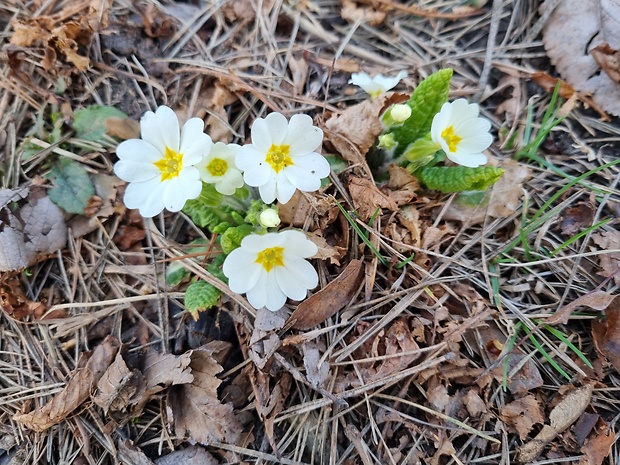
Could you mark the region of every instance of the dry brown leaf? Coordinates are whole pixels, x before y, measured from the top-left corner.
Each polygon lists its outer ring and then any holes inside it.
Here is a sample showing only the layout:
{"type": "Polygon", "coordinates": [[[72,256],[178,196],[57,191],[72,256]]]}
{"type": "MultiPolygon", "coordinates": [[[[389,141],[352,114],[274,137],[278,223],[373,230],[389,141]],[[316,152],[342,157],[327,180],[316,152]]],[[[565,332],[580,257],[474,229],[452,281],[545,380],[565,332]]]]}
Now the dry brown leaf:
{"type": "Polygon", "coordinates": [[[96,195],[90,198],[87,206],[85,210],[85,215],[77,215],[68,222],[72,234],[74,238],[81,237],[95,230],[119,209],[119,205],[120,199],[118,193],[119,187],[126,183],[113,175],[99,174],[91,176],[95,189],[96,195]]]}
{"type": "Polygon", "coordinates": [[[594,48],[591,52],[592,56],[598,64],[613,81],[620,84],[620,50],[612,48],[607,42],[594,48]]]}
{"type": "Polygon", "coordinates": [[[288,319],[287,323],[293,323],[293,328],[301,330],[306,330],[314,327],[320,324],[343,308],[350,302],[361,283],[363,276],[363,260],[352,260],[338,277],[328,283],[325,287],[302,302],[297,307],[288,319]]]}
{"type": "Polygon", "coordinates": [[[500,416],[501,420],[508,425],[515,428],[521,440],[525,439],[532,430],[535,424],[542,424],[545,420],[542,407],[536,398],[531,394],[507,404],[502,408],[500,416]]]}
{"type": "Polygon", "coordinates": [[[125,462],[123,463],[131,463],[131,465],[155,465],[146,455],[141,448],[135,446],[131,440],[127,439],[126,440],[120,441],[118,447],[119,455],[124,458],[125,462]]]}
{"type": "Polygon", "coordinates": [[[404,94],[398,94],[386,93],[376,98],[365,100],[344,110],[340,115],[331,117],[326,123],[325,138],[330,141],[343,158],[352,163],[365,163],[365,156],[376,141],[383,129],[379,116],[392,104],[405,101],[409,98],[404,94]]]}
{"type": "Polygon", "coordinates": [[[561,231],[563,235],[573,236],[580,232],[584,229],[592,225],[593,217],[594,219],[595,207],[591,201],[586,201],[584,202],[579,202],[573,207],[569,207],[562,212],[562,217],[560,225],[561,231]]]}
{"type": "Polygon", "coordinates": [[[590,403],[593,389],[592,385],[587,385],[580,388],[571,390],[556,406],[551,412],[549,416],[550,424],[544,426],[534,439],[517,448],[517,460],[521,463],[527,464],[536,460],[546,445],[554,439],[559,434],[563,432],[579,418],[590,403]]]}
{"type": "Polygon", "coordinates": [[[469,415],[474,418],[478,417],[487,412],[488,410],[487,404],[485,402],[474,389],[469,389],[463,399],[463,403],[469,415]]]}
{"type": "Polygon", "coordinates": [[[330,371],[330,366],[326,359],[321,361],[325,347],[321,344],[314,341],[302,343],[303,362],[306,370],[305,374],[308,381],[315,387],[325,387],[330,371]]]}
{"type": "MultiPolygon", "coordinates": [[[[0,277],[0,309],[16,319],[21,320],[32,315],[37,319],[41,318],[47,309],[43,303],[29,300],[24,292],[19,276],[12,273],[3,273],[0,277]]],[[[53,315],[57,318],[63,317],[65,313],[53,315]]]]}
{"type": "Polygon", "coordinates": [[[611,451],[611,448],[615,441],[615,433],[604,420],[600,419],[599,420],[597,427],[593,434],[588,438],[580,450],[584,455],[580,460],[578,465],[602,465],[606,457],[608,457],[611,451]]]}
{"type": "MultiPolygon", "coordinates": [[[[559,2],[549,17],[543,30],[543,43],[549,57],[558,70],[563,79],[579,92],[591,95],[593,100],[604,110],[617,116],[620,115],[620,85],[603,69],[599,65],[592,54],[592,50],[604,44],[615,50],[620,49],[620,37],[617,32],[620,28],[620,4],[615,0],[600,0],[593,2],[584,2],[580,0],[566,0],[559,2]]],[[[551,2],[545,2],[541,8],[542,14],[551,2]]]]}
{"type": "Polygon", "coordinates": [[[333,246],[327,243],[327,240],[321,235],[321,231],[315,231],[306,235],[309,239],[317,245],[319,251],[311,258],[325,260],[329,259],[329,264],[340,266],[340,260],[347,254],[348,250],[338,245],[333,246]]]}
{"type": "Polygon", "coordinates": [[[156,465],[219,465],[220,462],[217,460],[208,452],[202,447],[195,445],[193,445],[186,448],[175,451],[167,455],[161,457],[154,461],[156,465]]]}
{"type": "Polygon", "coordinates": [[[145,379],[138,369],[130,370],[127,366],[120,351],[116,356],[114,362],[110,365],[97,384],[98,391],[92,400],[103,409],[106,414],[110,411],[115,412],[123,412],[129,405],[137,403],[144,393],[146,386],[145,379]]]}
{"type": "Polygon", "coordinates": [[[366,222],[374,215],[378,208],[386,208],[391,211],[398,211],[398,206],[393,199],[379,190],[373,181],[365,178],[353,177],[349,178],[348,189],[352,199],[354,208],[361,220],[366,222]]]}
{"type": "Polygon", "coordinates": [[[63,213],[40,188],[21,188],[17,189],[0,189],[0,211],[5,216],[0,225],[0,271],[9,271],[24,268],[37,262],[40,256],[50,254],[65,246],[67,239],[67,230],[63,213]]]}
{"type": "Polygon", "coordinates": [[[51,70],[55,65],[58,54],[62,55],[80,71],[84,71],[89,68],[90,61],[88,57],[78,53],[79,46],[89,46],[93,31],[85,16],[76,21],[69,21],[58,24],[52,17],[40,16],[36,18],[22,21],[15,20],[11,23],[14,30],[9,43],[22,47],[43,46],[46,50],[43,64],[46,70],[51,70]]]}
{"type": "Polygon", "coordinates": [[[557,310],[555,314],[546,319],[546,324],[555,324],[559,323],[563,324],[567,324],[571,314],[574,311],[581,306],[585,306],[597,310],[604,310],[614,299],[616,297],[605,291],[593,291],[578,298],[572,302],[557,310]]]}
{"type": "Polygon", "coordinates": [[[613,299],[605,309],[606,320],[602,322],[597,321],[593,322],[592,331],[596,349],[606,357],[612,364],[617,372],[620,373],[620,296],[614,296],[613,299]]]}
{"type": "Polygon", "coordinates": [[[86,400],[97,383],[113,361],[120,346],[120,341],[109,335],[102,343],[98,345],[92,353],[83,353],[78,363],[79,367],[73,373],[64,389],[53,396],[51,400],[42,407],[38,408],[31,412],[23,414],[16,414],[13,419],[21,423],[26,427],[37,432],[42,432],[66,419],[71,414],[86,400]]]}
{"type": "Polygon", "coordinates": [[[140,123],[132,118],[124,117],[110,117],[105,120],[105,125],[108,135],[124,140],[132,139],[140,137],[140,123]]]}
{"type": "Polygon", "coordinates": [[[236,443],[242,432],[242,425],[234,413],[232,405],[222,403],[218,398],[217,389],[222,382],[215,376],[224,369],[215,359],[230,350],[230,344],[222,341],[213,341],[189,353],[191,360],[190,366],[193,382],[172,387],[169,396],[170,407],[172,411],[175,431],[178,437],[190,436],[191,440],[204,444],[208,444],[224,442],[232,444],[236,443]]]}
{"type": "Polygon", "coordinates": [[[350,22],[355,23],[359,21],[363,21],[371,26],[378,26],[384,22],[387,14],[386,12],[371,7],[363,6],[358,6],[356,2],[352,0],[341,0],[342,5],[341,12],[342,18],[350,22]]]}
{"type": "MultiPolygon", "coordinates": [[[[620,253],[616,252],[612,253],[605,253],[600,255],[600,267],[603,269],[598,274],[605,277],[613,276],[616,285],[620,285],[620,274],[618,271],[620,268],[620,253]]],[[[592,234],[592,239],[595,243],[605,250],[616,250],[620,249],[620,231],[615,230],[592,234]]]]}

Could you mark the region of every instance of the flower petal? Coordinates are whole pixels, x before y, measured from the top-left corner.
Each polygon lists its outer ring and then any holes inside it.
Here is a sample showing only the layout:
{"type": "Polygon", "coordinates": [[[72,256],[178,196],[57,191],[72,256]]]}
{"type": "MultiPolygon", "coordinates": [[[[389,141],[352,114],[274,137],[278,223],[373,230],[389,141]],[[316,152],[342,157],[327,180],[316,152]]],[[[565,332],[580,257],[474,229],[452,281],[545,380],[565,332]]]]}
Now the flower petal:
{"type": "Polygon", "coordinates": [[[124,198],[124,202],[127,207],[131,209],[139,209],[140,214],[144,217],[152,217],[160,213],[165,208],[163,197],[164,185],[160,182],[159,178],[154,178],[148,181],[131,183],[126,187],[124,198]]]}
{"type": "Polygon", "coordinates": [[[215,187],[218,192],[224,195],[233,195],[237,189],[242,187],[244,183],[243,177],[240,171],[236,170],[235,168],[231,168],[224,176],[222,176],[221,180],[215,183],[215,187]]]}
{"type": "Polygon", "coordinates": [[[280,145],[283,141],[287,133],[289,124],[286,118],[283,114],[276,112],[272,112],[265,117],[265,122],[267,126],[271,139],[272,144],[280,145]]]}
{"type": "Polygon", "coordinates": [[[304,258],[308,258],[314,256],[318,251],[317,245],[306,236],[303,232],[295,230],[285,230],[277,233],[283,240],[286,245],[286,255],[289,256],[289,254],[298,256],[304,258]]]}
{"type": "Polygon", "coordinates": [[[265,155],[273,143],[267,122],[262,118],[257,118],[253,123],[251,129],[251,138],[252,142],[251,147],[260,152],[264,153],[265,155]]]}
{"type": "MultiPolygon", "coordinates": [[[[295,185],[291,182],[284,171],[282,171],[276,175],[275,181],[276,189],[276,197],[281,204],[285,204],[291,199],[294,194],[296,189],[295,185]]],[[[261,197],[263,196],[261,188],[260,187],[261,197]]],[[[263,198],[266,204],[270,202],[266,202],[263,198]]]]}
{"type": "Polygon", "coordinates": [[[493,141],[493,137],[488,133],[481,133],[462,140],[458,145],[458,151],[465,153],[479,153],[485,150],[490,146],[493,141]]]}
{"type": "Polygon", "coordinates": [[[284,305],[286,301],[286,296],[280,288],[276,279],[275,273],[267,273],[266,286],[267,294],[266,305],[267,309],[273,312],[280,310],[284,305]]]}
{"type": "Polygon", "coordinates": [[[120,160],[114,166],[114,173],[121,179],[128,182],[143,182],[155,177],[159,177],[161,173],[159,169],[152,163],[142,163],[120,160]]]}
{"type": "Polygon", "coordinates": [[[202,187],[198,171],[195,167],[188,167],[181,170],[178,176],[168,181],[164,193],[164,204],[167,209],[172,212],[176,212],[181,210],[185,204],[187,200],[197,198],[200,194],[202,187]]]}
{"type": "MultiPolygon", "coordinates": [[[[259,186],[259,193],[262,201],[267,204],[273,203],[277,196],[277,187],[276,178],[277,177],[273,176],[265,183],[259,186]]],[[[252,185],[246,178],[247,171],[244,175],[244,180],[248,185],[252,185]]]]}
{"type": "Polygon", "coordinates": [[[154,163],[163,158],[163,152],[158,151],[154,146],[140,139],[130,139],[120,143],[116,149],[116,154],[120,160],[129,161],[154,163]]]}
{"type": "Polygon", "coordinates": [[[278,285],[286,296],[294,300],[303,300],[307,295],[308,289],[312,289],[318,285],[318,276],[316,271],[310,263],[299,257],[288,257],[285,262],[284,267],[279,267],[274,270],[278,285]]]}
{"type": "Polygon", "coordinates": [[[462,98],[450,103],[452,110],[451,124],[456,127],[461,124],[461,123],[470,119],[477,118],[479,114],[479,106],[474,103],[470,103],[465,99],[462,98]]]}
{"type": "Polygon", "coordinates": [[[166,106],[160,106],[155,113],[148,111],[142,118],[140,122],[142,139],[154,146],[161,154],[165,153],[166,147],[178,152],[180,135],[178,118],[172,109],[166,106]]]}
{"type": "Polygon", "coordinates": [[[349,83],[360,87],[363,89],[372,82],[372,80],[369,74],[364,72],[361,72],[357,73],[352,73],[350,78],[349,83]]]}
{"type": "Polygon", "coordinates": [[[245,293],[255,286],[264,270],[263,267],[257,264],[255,254],[250,253],[243,248],[237,248],[230,253],[225,259],[222,270],[224,274],[229,280],[229,287],[233,292],[241,294],[245,293]]]}
{"type": "Polygon", "coordinates": [[[288,127],[288,131],[283,143],[290,145],[291,154],[294,156],[299,156],[311,153],[321,146],[323,138],[323,133],[320,128],[313,126],[313,122],[310,116],[303,114],[298,114],[291,117],[288,127]]]}
{"type": "Polygon", "coordinates": [[[446,152],[447,157],[454,162],[460,165],[467,167],[475,168],[479,166],[483,165],[487,163],[487,158],[485,154],[479,153],[463,153],[459,152],[455,153],[450,153],[446,152]]]}
{"type": "Polygon", "coordinates": [[[211,151],[213,144],[210,136],[204,133],[204,123],[202,119],[198,118],[190,118],[184,125],[181,132],[180,148],[179,150],[183,155],[183,166],[190,166],[199,163],[203,157],[211,151]]]}

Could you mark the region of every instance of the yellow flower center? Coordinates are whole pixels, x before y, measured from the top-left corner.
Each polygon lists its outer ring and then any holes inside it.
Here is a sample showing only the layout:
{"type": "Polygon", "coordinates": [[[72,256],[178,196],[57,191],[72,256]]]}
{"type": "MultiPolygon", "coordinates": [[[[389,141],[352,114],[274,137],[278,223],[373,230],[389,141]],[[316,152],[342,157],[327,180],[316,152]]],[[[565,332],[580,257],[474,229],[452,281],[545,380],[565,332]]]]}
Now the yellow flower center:
{"type": "Polygon", "coordinates": [[[450,126],[442,131],[441,136],[445,141],[448,147],[451,152],[456,152],[457,146],[462,139],[463,138],[455,134],[453,126],[450,126]]]}
{"type": "Polygon", "coordinates": [[[223,176],[228,170],[228,163],[224,160],[220,158],[215,158],[210,161],[206,168],[209,173],[214,177],[223,176]]]}
{"type": "Polygon", "coordinates": [[[157,168],[161,171],[161,182],[171,179],[175,178],[179,175],[182,168],[183,154],[166,147],[165,153],[163,158],[154,163],[157,168]]]}
{"type": "Polygon", "coordinates": [[[293,161],[289,155],[290,151],[290,145],[278,145],[272,144],[266,156],[266,162],[269,163],[276,173],[280,172],[284,168],[288,167],[289,165],[293,165],[293,161]]]}
{"type": "Polygon", "coordinates": [[[263,250],[257,255],[256,263],[261,264],[268,273],[276,266],[283,266],[283,257],[284,247],[272,247],[263,250]]]}

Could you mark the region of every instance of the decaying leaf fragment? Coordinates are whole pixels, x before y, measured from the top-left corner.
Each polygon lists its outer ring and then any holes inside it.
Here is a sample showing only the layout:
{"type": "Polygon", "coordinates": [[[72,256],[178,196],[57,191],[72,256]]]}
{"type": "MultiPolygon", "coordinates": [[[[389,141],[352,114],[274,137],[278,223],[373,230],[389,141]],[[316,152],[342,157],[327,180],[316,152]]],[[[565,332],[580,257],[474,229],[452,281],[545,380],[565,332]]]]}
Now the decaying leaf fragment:
{"type": "Polygon", "coordinates": [[[12,24],[14,32],[10,40],[11,44],[23,47],[40,46],[45,47],[45,57],[42,64],[48,70],[52,69],[56,63],[58,54],[62,55],[66,60],[74,65],[80,71],[85,71],[90,66],[89,56],[81,55],[78,50],[80,46],[87,46],[90,42],[93,32],[87,18],[83,17],[78,20],[59,23],[53,18],[48,16],[38,16],[40,17],[22,21],[14,20],[12,24]]]}
{"type": "MultiPolygon", "coordinates": [[[[600,266],[602,270],[598,273],[602,276],[607,277],[613,276],[616,285],[620,285],[620,274],[618,271],[620,268],[620,253],[617,252],[600,254],[600,266]]],[[[597,245],[606,250],[615,250],[620,249],[620,231],[615,230],[592,234],[592,239],[597,245]]]]}
{"type": "Polygon", "coordinates": [[[9,271],[24,268],[35,263],[41,255],[46,255],[52,253],[65,246],[67,239],[67,230],[62,211],[52,202],[42,189],[18,188],[20,189],[0,189],[0,271],[9,271]]]}
{"type": "Polygon", "coordinates": [[[215,359],[226,356],[230,348],[230,344],[222,341],[213,341],[195,350],[190,352],[191,361],[190,365],[193,382],[171,388],[169,399],[176,433],[179,437],[188,436],[194,441],[205,444],[211,444],[215,442],[223,442],[235,444],[242,433],[242,425],[235,415],[232,404],[222,403],[218,398],[217,389],[222,382],[215,376],[224,369],[215,359]]]}
{"type": "Polygon", "coordinates": [[[525,439],[532,429],[535,424],[540,424],[544,423],[543,411],[539,402],[533,395],[529,394],[506,405],[502,408],[500,417],[503,422],[515,428],[521,440],[525,439]]]}
{"type": "Polygon", "coordinates": [[[93,352],[83,353],[78,362],[78,367],[73,373],[64,389],[58,393],[42,407],[38,408],[31,412],[22,414],[16,414],[13,419],[21,423],[26,427],[37,432],[42,432],[64,420],[82,404],[87,399],[99,380],[113,361],[120,346],[120,341],[109,335],[93,352]]]}
{"type": "Polygon", "coordinates": [[[550,424],[544,426],[535,438],[517,449],[517,460],[521,463],[527,464],[536,460],[546,445],[575,422],[579,418],[590,403],[593,390],[592,385],[588,385],[575,389],[569,392],[564,398],[551,412],[549,416],[550,424]]]}

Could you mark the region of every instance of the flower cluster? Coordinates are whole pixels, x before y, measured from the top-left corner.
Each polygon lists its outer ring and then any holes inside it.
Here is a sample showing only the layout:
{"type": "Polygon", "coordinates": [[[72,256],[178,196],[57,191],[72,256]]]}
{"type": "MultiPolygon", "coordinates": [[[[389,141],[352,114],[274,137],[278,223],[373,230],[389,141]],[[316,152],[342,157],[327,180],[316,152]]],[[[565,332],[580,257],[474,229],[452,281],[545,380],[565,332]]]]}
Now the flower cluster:
{"type": "Polygon", "coordinates": [[[125,203],[129,208],[137,208],[144,217],[156,216],[165,208],[174,212],[182,209],[186,201],[198,197],[203,183],[213,184],[218,192],[224,195],[231,195],[244,184],[258,188],[263,202],[270,203],[277,199],[282,204],[290,200],[296,189],[307,192],[319,190],[322,178],[329,176],[330,166],[326,159],[316,151],[322,144],[323,132],[312,124],[312,119],[307,115],[295,115],[288,121],[281,113],[271,113],[265,118],[256,119],[251,129],[252,144],[241,146],[235,144],[213,143],[210,137],[203,132],[204,122],[198,118],[190,118],[179,133],[179,122],[173,110],[161,105],[156,112],[147,112],[140,121],[141,139],[131,139],[120,143],[116,150],[119,160],[114,167],[115,175],[129,183],[126,190],[125,203]]]}
{"type": "MultiPolygon", "coordinates": [[[[148,111],[140,121],[141,138],[127,140],[118,145],[116,152],[119,160],[114,167],[115,175],[129,183],[126,188],[124,200],[127,207],[138,209],[143,217],[152,217],[167,209],[174,212],[182,210],[187,201],[198,198],[203,191],[203,184],[211,185],[222,196],[231,196],[245,184],[257,188],[263,202],[268,205],[277,199],[280,203],[288,202],[296,190],[307,192],[319,190],[322,179],[330,174],[330,164],[317,151],[322,144],[323,134],[308,115],[293,115],[289,122],[281,113],[271,113],[265,118],[256,119],[251,129],[251,144],[245,145],[214,143],[204,131],[204,122],[199,118],[191,118],[181,128],[174,110],[162,105],[154,112],[148,111]]],[[[300,301],[318,282],[317,273],[306,259],[317,253],[317,247],[301,232],[292,230],[266,233],[267,229],[276,227],[281,223],[275,208],[265,208],[260,212],[256,226],[245,224],[238,229],[246,235],[225,259],[222,270],[233,292],[246,293],[249,301],[256,308],[266,307],[274,312],[284,305],[287,297],[300,301]]]]}

